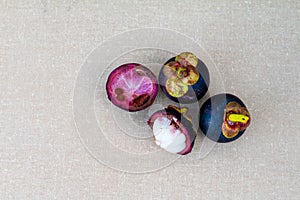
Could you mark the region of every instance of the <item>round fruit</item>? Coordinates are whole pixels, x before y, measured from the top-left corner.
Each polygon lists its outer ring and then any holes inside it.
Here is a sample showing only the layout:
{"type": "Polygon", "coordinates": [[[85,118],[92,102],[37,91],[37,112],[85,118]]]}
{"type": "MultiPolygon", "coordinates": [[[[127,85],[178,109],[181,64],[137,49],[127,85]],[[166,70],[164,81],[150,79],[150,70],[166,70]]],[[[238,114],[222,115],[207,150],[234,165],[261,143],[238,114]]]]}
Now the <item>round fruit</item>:
{"type": "Polygon", "coordinates": [[[249,125],[251,120],[250,119],[250,115],[244,103],[237,97],[231,94],[218,94],[208,99],[202,106],[200,110],[200,123],[199,121],[200,128],[205,135],[212,140],[217,142],[224,143],[230,142],[235,140],[241,136],[249,125]]]}
{"type": "Polygon", "coordinates": [[[163,110],[158,111],[153,114],[148,121],[148,124],[153,131],[154,136],[156,144],[158,145],[167,151],[171,153],[175,153],[183,155],[190,153],[193,147],[196,134],[192,126],[191,120],[187,114],[187,108],[183,108],[181,109],[174,106],[169,106],[163,110]]]}
{"type": "Polygon", "coordinates": [[[183,52],[177,56],[172,58],[165,63],[161,70],[159,74],[159,81],[161,89],[165,93],[167,97],[176,102],[183,103],[192,103],[197,101],[203,97],[206,93],[208,89],[210,81],[209,73],[207,68],[205,64],[193,54],[188,52],[183,52]]]}
{"type": "Polygon", "coordinates": [[[106,85],[106,89],[108,98],[113,104],[122,109],[132,112],[139,111],[144,109],[150,106],[154,101],[157,94],[158,88],[157,80],[154,74],[149,69],[142,65],[135,63],[127,63],[129,64],[124,64],[113,70],[109,76],[106,85]]]}

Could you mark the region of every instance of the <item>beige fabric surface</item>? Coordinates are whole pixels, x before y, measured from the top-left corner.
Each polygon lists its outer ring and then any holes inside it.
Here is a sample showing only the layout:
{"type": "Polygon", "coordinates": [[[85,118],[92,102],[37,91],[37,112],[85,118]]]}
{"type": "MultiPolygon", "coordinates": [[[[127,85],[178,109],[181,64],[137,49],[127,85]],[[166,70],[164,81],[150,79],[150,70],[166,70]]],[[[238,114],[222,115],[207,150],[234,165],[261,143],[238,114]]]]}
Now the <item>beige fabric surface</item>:
{"type": "Polygon", "coordinates": [[[50,1],[46,0],[30,1],[0,1],[0,137],[0,199],[295,199],[300,199],[300,177],[299,96],[300,4],[298,0],[282,1],[237,1],[225,0],[203,1],[182,1],[160,0],[141,1],[135,0],[101,1],[90,0],[80,1],[50,1]],[[253,118],[252,123],[242,138],[233,143],[217,145],[205,159],[199,160],[192,156],[183,157],[168,167],[153,173],[141,174],[130,174],[114,170],[101,164],[88,153],[79,139],[73,119],[72,101],[74,84],[82,63],[92,50],[113,35],[132,29],[143,27],[160,27],[178,31],[190,37],[203,46],[217,66],[224,80],[226,91],[240,96],[246,103],[253,118]]]}

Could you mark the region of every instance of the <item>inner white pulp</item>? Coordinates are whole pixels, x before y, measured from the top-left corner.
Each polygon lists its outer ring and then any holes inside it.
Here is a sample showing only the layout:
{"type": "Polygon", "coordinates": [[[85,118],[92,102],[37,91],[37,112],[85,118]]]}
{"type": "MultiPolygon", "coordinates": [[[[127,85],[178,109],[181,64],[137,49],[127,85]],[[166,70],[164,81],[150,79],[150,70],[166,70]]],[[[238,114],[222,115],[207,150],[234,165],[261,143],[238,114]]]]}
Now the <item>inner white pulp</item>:
{"type": "Polygon", "coordinates": [[[165,117],[158,117],[154,122],[153,127],[153,131],[155,139],[156,144],[163,148],[167,151],[171,153],[178,153],[185,149],[186,147],[186,136],[178,129],[176,129],[176,131],[174,126],[170,125],[171,121],[171,120],[165,117]]]}

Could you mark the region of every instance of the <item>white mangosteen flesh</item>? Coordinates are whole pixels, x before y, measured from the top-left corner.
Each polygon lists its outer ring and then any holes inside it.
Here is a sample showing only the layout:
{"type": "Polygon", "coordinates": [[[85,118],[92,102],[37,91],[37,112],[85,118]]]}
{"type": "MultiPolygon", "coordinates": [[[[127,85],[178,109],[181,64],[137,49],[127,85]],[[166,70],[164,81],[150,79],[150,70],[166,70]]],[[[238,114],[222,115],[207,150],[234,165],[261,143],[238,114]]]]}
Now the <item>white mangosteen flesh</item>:
{"type": "MultiPolygon", "coordinates": [[[[176,129],[176,127],[169,124],[172,124],[171,120],[167,118],[168,117],[159,117],[154,121],[153,126],[153,132],[155,139],[156,144],[160,146],[162,148],[171,153],[178,153],[182,151],[186,148],[186,137],[184,133],[179,129],[176,129]]],[[[172,120],[176,120],[175,122],[178,120],[174,117],[172,120]]]]}

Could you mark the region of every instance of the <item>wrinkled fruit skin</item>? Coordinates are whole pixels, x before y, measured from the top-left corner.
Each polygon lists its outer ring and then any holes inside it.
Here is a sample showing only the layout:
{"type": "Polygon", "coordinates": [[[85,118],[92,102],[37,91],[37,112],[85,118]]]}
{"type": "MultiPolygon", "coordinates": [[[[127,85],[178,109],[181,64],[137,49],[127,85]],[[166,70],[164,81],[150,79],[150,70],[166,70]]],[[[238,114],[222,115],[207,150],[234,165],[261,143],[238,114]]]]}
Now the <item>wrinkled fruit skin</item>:
{"type": "MultiPolygon", "coordinates": [[[[162,110],[156,112],[149,118],[148,123],[149,127],[153,130],[153,126],[156,120],[164,118],[165,119],[174,119],[176,120],[171,120],[171,123],[167,124],[167,125],[172,127],[173,130],[180,130],[183,135],[184,133],[185,139],[186,137],[185,144],[185,148],[182,150],[178,152],[170,152],[172,153],[176,153],[181,155],[185,155],[191,152],[194,145],[194,141],[196,137],[196,133],[192,127],[193,127],[192,123],[182,114],[176,110],[171,107],[169,107],[162,110]]],[[[153,139],[156,139],[155,135],[153,139]]]]}
{"type": "Polygon", "coordinates": [[[158,89],[157,79],[156,78],[152,71],[147,68],[146,67],[136,63],[129,63],[120,66],[112,71],[107,80],[106,85],[106,89],[108,98],[113,104],[122,109],[131,112],[139,111],[144,109],[150,106],[154,101],[156,97],[158,89]]]}
{"type": "Polygon", "coordinates": [[[183,96],[179,97],[175,97],[169,94],[169,93],[166,88],[166,83],[168,78],[167,78],[163,72],[164,66],[168,63],[174,61],[175,61],[175,57],[174,57],[170,59],[165,63],[160,71],[158,80],[161,88],[164,94],[170,99],[178,103],[188,104],[191,103],[195,102],[201,99],[206,93],[208,89],[210,82],[209,72],[208,69],[204,63],[199,59],[196,68],[197,69],[200,76],[197,82],[193,85],[188,85],[188,91],[183,96]]]}
{"type": "Polygon", "coordinates": [[[202,131],[206,136],[212,140],[220,143],[224,143],[231,142],[239,138],[243,134],[250,123],[250,115],[245,105],[239,98],[234,95],[225,93],[227,94],[220,94],[213,96],[206,101],[202,106],[200,110],[200,117],[199,126],[202,131]],[[236,123],[229,122],[229,124],[232,124],[231,131],[225,128],[228,123],[228,113],[237,114],[242,114],[249,117],[249,119],[246,123],[234,122],[236,123]]]}

